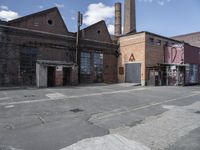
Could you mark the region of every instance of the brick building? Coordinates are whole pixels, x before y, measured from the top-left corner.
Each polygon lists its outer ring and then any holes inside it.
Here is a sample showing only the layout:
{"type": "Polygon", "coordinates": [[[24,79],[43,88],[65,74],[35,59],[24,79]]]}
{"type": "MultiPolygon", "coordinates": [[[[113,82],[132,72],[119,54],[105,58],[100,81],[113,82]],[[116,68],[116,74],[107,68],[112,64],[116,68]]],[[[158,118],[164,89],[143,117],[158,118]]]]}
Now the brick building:
{"type": "Polygon", "coordinates": [[[119,38],[120,48],[120,54],[118,61],[118,76],[119,82],[125,82],[138,83],[142,85],[146,85],[148,84],[155,85],[158,80],[157,76],[158,72],[157,72],[159,65],[160,64],[164,63],[164,49],[166,45],[167,44],[171,44],[180,43],[180,42],[169,38],[158,35],[148,32],[139,32],[141,33],[136,33],[123,36],[119,38]]]}
{"type": "Polygon", "coordinates": [[[163,77],[165,81],[166,85],[183,85],[196,84],[200,83],[200,48],[198,47],[192,46],[186,43],[182,43],[182,44],[171,45],[167,45],[165,48],[164,53],[164,64],[161,64],[164,68],[163,72],[165,72],[165,76],[163,77]]]}
{"type": "Polygon", "coordinates": [[[137,33],[130,33],[120,37],[119,39],[120,49],[120,55],[118,59],[118,81],[120,82],[137,83],[143,85],[181,85],[196,84],[200,83],[200,48],[190,45],[186,43],[152,33],[148,32],[139,32],[137,33]]]}
{"type": "Polygon", "coordinates": [[[176,36],[172,37],[173,39],[181,41],[188,43],[193,46],[200,47],[200,32],[194,32],[196,33],[192,33],[181,35],[176,36]]]}
{"type": "Polygon", "coordinates": [[[0,21],[0,86],[33,86],[42,87],[57,86],[76,85],[80,83],[96,83],[98,82],[113,83],[121,82],[136,83],[143,85],[175,85],[196,84],[200,82],[200,49],[194,46],[199,46],[199,33],[170,38],[148,32],[136,32],[135,4],[135,0],[125,0],[124,27],[124,34],[122,34],[122,20],[121,3],[115,3],[115,36],[110,37],[105,21],[101,21],[94,24],[81,30],[77,33],[73,33],[68,30],[57,8],[53,8],[13,20],[8,22],[0,21]],[[77,35],[79,35],[78,46],[77,45],[77,35]]]}
{"type": "Polygon", "coordinates": [[[53,86],[74,85],[78,84],[79,76],[79,67],[80,69],[81,82],[103,82],[110,83],[117,82],[116,69],[112,67],[117,65],[116,51],[118,47],[111,39],[104,21],[101,21],[93,25],[82,30],[81,33],[79,49],[79,53],[80,65],[75,61],[76,53],[76,33],[69,32],[57,8],[53,8],[23,17],[7,22],[0,22],[0,77],[0,86],[35,86],[42,87],[53,86]]]}
{"type": "MultiPolygon", "coordinates": [[[[136,28],[135,9],[135,0],[125,0],[124,25],[124,34],[120,36],[118,32],[116,34],[118,38],[119,47],[118,70],[118,81],[121,82],[135,83],[143,85],[178,85],[195,84],[200,83],[200,49],[194,46],[199,46],[199,33],[197,33],[181,36],[170,38],[148,32],[136,32],[136,28]],[[182,47],[180,48],[180,44],[182,47]],[[188,42],[189,44],[185,43],[188,42]]],[[[118,9],[115,19],[120,20],[119,17],[119,11],[118,9]]],[[[120,31],[119,29],[115,31],[120,31]]],[[[116,8],[119,9],[119,7],[116,8]]]]}

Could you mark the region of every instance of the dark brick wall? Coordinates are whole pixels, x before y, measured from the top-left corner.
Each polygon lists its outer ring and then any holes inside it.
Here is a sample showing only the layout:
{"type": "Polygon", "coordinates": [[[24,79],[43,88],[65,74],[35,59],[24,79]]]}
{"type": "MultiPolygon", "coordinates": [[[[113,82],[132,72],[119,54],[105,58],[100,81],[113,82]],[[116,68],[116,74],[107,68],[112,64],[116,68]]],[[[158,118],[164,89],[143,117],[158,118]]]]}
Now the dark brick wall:
{"type": "MultiPolygon", "coordinates": [[[[20,68],[20,51],[26,47],[27,51],[32,48],[37,49],[37,53],[36,60],[57,61],[67,62],[72,65],[75,61],[75,51],[76,41],[75,34],[68,31],[57,8],[53,8],[48,10],[47,10],[27,16],[8,22],[7,26],[0,25],[0,33],[2,30],[2,34],[0,36],[0,43],[2,48],[0,50],[0,78],[0,85],[22,85],[32,83],[36,83],[36,81],[32,82],[26,82],[29,80],[28,75],[25,79],[25,75],[21,73],[20,68]],[[47,22],[51,20],[51,23],[47,22]]],[[[115,52],[117,49],[117,44],[114,44],[111,39],[108,30],[104,21],[99,22],[86,28],[81,32],[80,49],[89,49],[93,51],[101,51],[104,55],[103,80],[108,83],[112,83],[117,81],[117,59],[115,56],[115,52]]],[[[71,74],[71,79],[72,84],[77,84],[78,70],[73,70],[71,74]]],[[[62,85],[62,80],[63,76],[62,73],[56,72],[56,85],[62,85]]],[[[88,77],[91,82],[95,81],[92,75],[88,77]]],[[[87,79],[83,77],[83,80],[87,80],[87,79]]]]}
{"type": "Polygon", "coordinates": [[[82,38],[85,39],[90,39],[103,42],[112,42],[109,34],[108,30],[104,21],[101,21],[87,28],[83,29],[81,33],[82,33],[82,38]]]}
{"type": "Polygon", "coordinates": [[[17,27],[29,29],[36,30],[40,31],[53,33],[60,34],[69,34],[69,33],[63,21],[57,8],[53,8],[43,12],[41,12],[27,16],[14,20],[9,22],[9,25],[17,27]]]}
{"type": "Polygon", "coordinates": [[[0,38],[0,85],[4,85],[6,86],[10,84],[15,85],[20,84],[19,63],[20,65],[19,54],[19,49],[20,49],[18,45],[12,44],[7,43],[10,41],[10,36],[9,38],[6,34],[2,34],[0,38]]]}
{"type": "Polygon", "coordinates": [[[22,73],[20,70],[20,51],[24,49],[28,51],[32,48],[38,49],[37,50],[37,60],[45,60],[73,62],[75,57],[75,49],[71,46],[68,45],[74,45],[75,41],[72,40],[68,42],[67,38],[53,37],[49,35],[40,34],[31,32],[5,28],[0,28],[2,33],[0,37],[0,86],[10,86],[29,85],[35,85],[36,81],[34,72],[32,76],[35,78],[29,79],[30,75],[22,73]],[[29,81],[29,80],[33,80],[34,81],[29,81]]]}
{"type": "MultiPolygon", "coordinates": [[[[28,78],[27,79],[22,76],[20,70],[20,50],[26,47],[27,51],[30,48],[37,48],[37,60],[61,61],[70,62],[68,63],[73,63],[75,59],[75,38],[69,37],[58,36],[47,34],[21,30],[17,29],[12,29],[8,28],[10,29],[6,29],[6,33],[5,36],[1,36],[1,40],[0,43],[2,48],[0,50],[1,61],[0,68],[0,74],[1,78],[0,81],[0,85],[6,85],[4,86],[13,85],[23,85],[31,82],[27,82],[28,78]]],[[[115,55],[115,51],[118,48],[110,43],[107,44],[99,42],[85,41],[84,40],[80,43],[84,44],[82,46],[93,51],[101,51],[104,55],[103,78],[104,82],[109,83],[117,82],[117,75],[116,71],[117,67],[117,59],[115,55]]],[[[78,76],[77,73],[73,72],[77,77],[73,76],[72,80],[72,84],[76,84],[76,81],[78,76]]],[[[56,78],[60,81],[56,81],[58,85],[62,85],[61,80],[61,75],[57,75],[60,77],[56,78]]],[[[90,81],[93,82],[93,76],[90,76],[90,81]]],[[[82,78],[86,81],[88,79],[82,78]]]]}
{"type": "Polygon", "coordinates": [[[110,50],[107,50],[91,49],[83,48],[84,52],[89,52],[91,54],[90,61],[91,69],[91,73],[89,74],[81,74],[81,83],[91,83],[98,82],[96,78],[96,74],[94,70],[93,55],[95,52],[102,53],[103,55],[103,71],[102,82],[107,83],[116,83],[117,81],[117,58],[115,53],[115,49],[110,48],[110,50]]]}
{"type": "Polygon", "coordinates": [[[116,83],[117,81],[117,56],[116,58],[115,54],[105,54],[104,57],[104,67],[103,65],[104,70],[103,75],[105,84],[106,83],[116,83]]]}
{"type": "Polygon", "coordinates": [[[185,64],[200,64],[200,48],[196,47],[186,44],[184,46],[184,55],[185,59],[184,57],[185,64]]]}

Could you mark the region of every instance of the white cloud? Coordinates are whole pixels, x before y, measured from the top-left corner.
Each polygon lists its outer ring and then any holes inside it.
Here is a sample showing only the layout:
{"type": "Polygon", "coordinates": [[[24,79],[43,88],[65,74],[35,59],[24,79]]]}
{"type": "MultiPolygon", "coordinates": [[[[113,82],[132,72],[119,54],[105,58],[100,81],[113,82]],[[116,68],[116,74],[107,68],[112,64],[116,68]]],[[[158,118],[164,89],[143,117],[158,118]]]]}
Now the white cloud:
{"type": "Polygon", "coordinates": [[[94,4],[90,4],[88,7],[88,9],[84,15],[84,18],[83,23],[86,25],[90,25],[95,23],[101,20],[106,20],[104,21],[111,19],[113,19],[114,15],[114,7],[112,6],[107,6],[102,3],[98,3],[94,4]]]}
{"type": "Polygon", "coordinates": [[[107,6],[104,4],[100,2],[101,3],[97,3],[91,4],[88,6],[88,10],[84,13],[84,16],[83,23],[88,26],[93,24],[99,21],[104,20],[105,20],[108,25],[108,29],[110,33],[114,33],[114,25],[112,25],[112,24],[114,17],[114,6],[107,6]]]}
{"type": "Polygon", "coordinates": [[[59,8],[64,8],[64,4],[61,4],[55,3],[55,6],[59,8]]]}
{"type": "Polygon", "coordinates": [[[43,5],[39,5],[38,7],[39,9],[43,9],[45,7],[43,5]]]}
{"type": "Polygon", "coordinates": [[[1,5],[0,8],[2,10],[8,10],[8,7],[4,5],[1,5]]]}
{"type": "Polygon", "coordinates": [[[9,21],[17,18],[20,17],[18,13],[14,11],[10,10],[9,9],[7,6],[2,6],[4,5],[0,6],[0,19],[5,21],[9,21]]]}
{"type": "Polygon", "coordinates": [[[76,19],[74,16],[70,18],[73,20],[77,20],[76,19]]]}
{"type": "Polygon", "coordinates": [[[114,25],[110,25],[112,24],[108,25],[108,30],[110,34],[114,34],[114,25]]]}
{"type": "Polygon", "coordinates": [[[140,0],[138,1],[145,2],[149,2],[150,3],[155,2],[159,4],[160,6],[164,6],[167,2],[171,2],[171,0],[140,0]]]}
{"type": "Polygon", "coordinates": [[[158,1],[158,4],[162,6],[164,6],[164,1],[158,1]]]}

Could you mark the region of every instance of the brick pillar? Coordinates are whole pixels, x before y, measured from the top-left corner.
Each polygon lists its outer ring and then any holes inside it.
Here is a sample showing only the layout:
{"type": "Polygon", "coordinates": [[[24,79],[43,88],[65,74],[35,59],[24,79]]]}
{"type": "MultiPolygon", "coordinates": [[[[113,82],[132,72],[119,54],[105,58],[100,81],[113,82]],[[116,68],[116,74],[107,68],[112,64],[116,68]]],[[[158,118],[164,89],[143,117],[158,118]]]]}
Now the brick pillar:
{"type": "Polygon", "coordinates": [[[71,81],[71,85],[78,85],[78,66],[74,65],[72,68],[70,76],[71,81]]]}

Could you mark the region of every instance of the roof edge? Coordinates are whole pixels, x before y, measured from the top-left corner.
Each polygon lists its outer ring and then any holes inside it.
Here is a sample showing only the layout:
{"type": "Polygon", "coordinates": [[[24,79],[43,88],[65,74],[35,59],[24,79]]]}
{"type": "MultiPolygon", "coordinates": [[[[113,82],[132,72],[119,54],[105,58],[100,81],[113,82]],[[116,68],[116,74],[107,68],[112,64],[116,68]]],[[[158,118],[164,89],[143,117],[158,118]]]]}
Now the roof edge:
{"type": "Polygon", "coordinates": [[[181,37],[188,36],[196,34],[200,34],[200,30],[199,32],[194,32],[180,35],[177,35],[170,38],[176,38],[181,37]]]}

